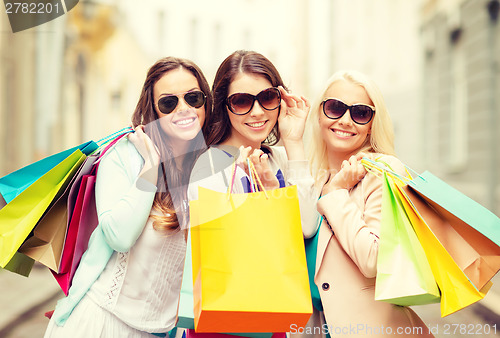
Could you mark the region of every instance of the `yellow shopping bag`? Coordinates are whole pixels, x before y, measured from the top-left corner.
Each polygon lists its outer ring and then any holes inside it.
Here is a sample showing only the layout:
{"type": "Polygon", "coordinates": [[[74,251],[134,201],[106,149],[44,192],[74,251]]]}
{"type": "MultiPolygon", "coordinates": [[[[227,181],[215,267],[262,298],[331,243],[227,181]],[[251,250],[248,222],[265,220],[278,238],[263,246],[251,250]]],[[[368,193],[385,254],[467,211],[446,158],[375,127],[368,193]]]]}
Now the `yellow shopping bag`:
{"type": "MultiPolygon", "coordinates": [[[[434,276],[441,292],[441,314],[443,317],[453,313],[482,299],[491,287],[492,283],[489,280],[479,291],[475,286],[468,278],[426,223],[418,210],[422,211],[431,207],[421,199],[421,197],[405,186],[397,184],[397,188],[408,216],[411,220],[413,226],[425,251],[434,276]]],[[[435,212],[430,210],[429,213],[435,212]]]]}
{"type": "Polygon", "coordinates": [[[312,307],[296,185],[271,191],[229,195],[200,187],[197,201],[191,202],[190,206],[194,291],[195,332],[288,332],[292,323],[301,326],[306,324],[312,312],[312,307]]]}
{"type": "Polygon", "coordinates": [[[53,200],[58,198],[63,191],[86,157],[80,150],[76,150],[64,160],[34,182],[0,210],[0,266],[5,267],[13,257],[18,249],[31,232],[44,213],[50,206],[53,200]]]}

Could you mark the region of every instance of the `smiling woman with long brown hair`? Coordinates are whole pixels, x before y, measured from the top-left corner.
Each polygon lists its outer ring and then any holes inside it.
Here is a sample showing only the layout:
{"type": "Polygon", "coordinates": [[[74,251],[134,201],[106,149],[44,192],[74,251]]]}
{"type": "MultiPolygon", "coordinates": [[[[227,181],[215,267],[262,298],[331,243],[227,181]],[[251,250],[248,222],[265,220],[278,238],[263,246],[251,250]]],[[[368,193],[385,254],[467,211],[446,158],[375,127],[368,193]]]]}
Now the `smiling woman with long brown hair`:
{"type": "Polygon", "coordinates": [[[316,231],[316,222],[310,222],[314,217],[311,210],[315,204],[310,193],[313,182],[303,147],[303,135],[309,104],[305,98],[291,93],[287,90],[278,71],[271,61],[261,54],[253,51],[238,50],[228,56],[221,64],[216,73],[212,89],[214,100],[214,108],[204,127],[204,131],[209,149],[199,157],[192,171],[189,189],[189,199],[197,199],[197,190],[199,185],[218,191],[226,191],[231,175],[231,165],[235,160],[238,164],[235,175],[234,193],[243,193],[250,192],[249,177],[245,162],[247,157],[252,161],[266,189],[273,189],[297,184],[299,191],[300,207],[304,236],[309,237],[316,231]],[[275,146],[280,140],[284,146],[275,146]]]}
{"type": "Polygon", "coordinates": [[[175,326],[186,246],[185,223],[186,188],[191,168],[199,152],[205,147],[201,130],[206,116],[210,113],[212,100],[207,81],[199,68],[191,61],[179,58],[167,57],[156,62],[149,70],[132,121],[135,132],[122,139],[102,158],[97,175],[95,196],[99,223],[90,239],[88,249],[83,256],[75,275],[68,296],[59,301],[44,337],[151,337],[151,333],[163,335],[175,326]]]}

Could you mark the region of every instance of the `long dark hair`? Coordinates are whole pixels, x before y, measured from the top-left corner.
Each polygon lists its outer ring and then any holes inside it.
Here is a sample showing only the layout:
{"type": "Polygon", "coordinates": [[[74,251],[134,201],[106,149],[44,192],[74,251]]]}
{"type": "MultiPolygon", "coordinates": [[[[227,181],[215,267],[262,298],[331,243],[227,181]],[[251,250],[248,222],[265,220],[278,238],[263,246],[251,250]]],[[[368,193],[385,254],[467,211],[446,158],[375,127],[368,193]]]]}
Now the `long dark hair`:
{"type": "Polygon", "coordinates": [[[158,149],[161,157],[157,186],[158,190],[154,198],[153,209],[159,211],[160,215],[151,215],[154,219],[153,227],[158,230],[171,230],[178,229],[180,221],[175,211],[174,202],[184,205],[187,197],[186,189],[181,187],[187,187],[191,170],[197,157],[206,148],[205,141],[201,132],[190,142],[188,153],[183,158],[182,170],[178,170],[175,162],[170,143],[167,136],[161,128],[159,122],[159,117],[154,106],[154,87],[158,80],[166,73],[172,70],[182,68],[191,72],[196,79],[200,88],[206,95],[205,116],[209,116],[212,108],[212,97],[208,83],[200,68],[190,60],[172,57],[166,57],[157,61],[148,71],[137,106],[132,117],[132,123],[134,127],[141,125],[145,125],[145,132],[151,139],[158,149]],[[176,196],[171,196],[170,191],[174,188],[181,188],[176,190],[176,196]],[[169,190],[168,181],[171,186],[169,190]]]}
{"type": "MultiPolygon", "coordinates": [[[[270,82],[273,87],[282,86],[286,89],[279,73],[275,67],[266,57],[259,53],[251,51],[238,50],[226,58],[220,66],[217,71],[213,85],[212,91],[214,102],[214,107],[212,112],[206,120],[203,130],[206,140],[208,146],[221,143],[228,139],[231,134],[231,125],[226,104],[230,84],[231,84],[237,74],[242,73],[259,75],[264,77],[270,82]]],[[[280,138],[277,122],[264,142],[264,144],[275,145],[280,138]]]]}

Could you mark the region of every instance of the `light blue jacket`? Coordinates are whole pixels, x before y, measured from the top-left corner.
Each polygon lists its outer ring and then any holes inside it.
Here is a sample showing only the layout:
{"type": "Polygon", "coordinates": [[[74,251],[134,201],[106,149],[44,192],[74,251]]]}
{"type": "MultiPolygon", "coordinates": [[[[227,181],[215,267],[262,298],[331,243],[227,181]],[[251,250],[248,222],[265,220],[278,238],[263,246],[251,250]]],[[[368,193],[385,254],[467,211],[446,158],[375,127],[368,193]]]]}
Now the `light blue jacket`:
{"type": "Polygon", "coordinates": [[[88,248],[82,258],[74,276],[68,296],[58,301],[53,317],[56,325],[63,326],[74,309],[103,271],[114,252],[128,252],[142,232],[150,213],[156,191],[156,186],[138,176],[144,162],[134,145],[124,138],[104,155],[99,166],[96,181],[96,205],[99,223],[90,238],[88,248]],[[122,198],[110,208],[106,208],[110,200],[116,200],[116,193],[122,194],[122,198]]]}

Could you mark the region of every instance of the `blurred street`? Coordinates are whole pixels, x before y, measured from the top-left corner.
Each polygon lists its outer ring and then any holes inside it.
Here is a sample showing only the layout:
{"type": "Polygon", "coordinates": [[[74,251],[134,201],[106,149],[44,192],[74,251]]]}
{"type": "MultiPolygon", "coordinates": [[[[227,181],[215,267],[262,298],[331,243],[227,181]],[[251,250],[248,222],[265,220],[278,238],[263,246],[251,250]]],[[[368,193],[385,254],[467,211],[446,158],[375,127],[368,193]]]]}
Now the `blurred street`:
{"type": "MultiPolygon", "coordinates": [[[[36,338],[43,337],[48,321],[44,313],[54,309],[57,300],[64,296],[48,269],[40,265],[35,265],[30,277],[26,278],[0,269],[0,307],[2,311],[0,318],[0,338],[36,338]]],[[[432,331],[437,338],[479,336],[477,337],[491,338],[500,337],[500,278],[498,274],[493,280],[494,286],[482,301],[447,317],[441,319],[439,304],[428,305],[413,307],[432,331]]]]}
{"type": "Polygon", "coordinates": [[[39,264],[35,264],[29,277],[18,275],[5,270],[0,270],[0,304],[1,313],[0,320],[0,337],[4,338],[25,337],[43,337],[46,328],[49,320],[44,316],[45,312],[53,310],[58,299],[62,298],[64,295],[48,268],[39,264]]]}

